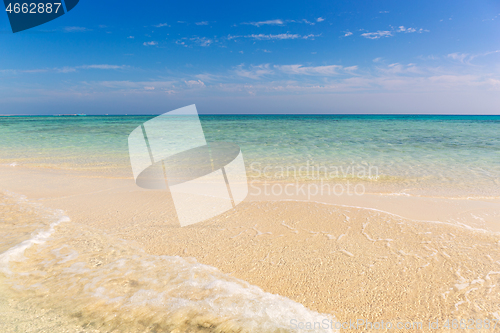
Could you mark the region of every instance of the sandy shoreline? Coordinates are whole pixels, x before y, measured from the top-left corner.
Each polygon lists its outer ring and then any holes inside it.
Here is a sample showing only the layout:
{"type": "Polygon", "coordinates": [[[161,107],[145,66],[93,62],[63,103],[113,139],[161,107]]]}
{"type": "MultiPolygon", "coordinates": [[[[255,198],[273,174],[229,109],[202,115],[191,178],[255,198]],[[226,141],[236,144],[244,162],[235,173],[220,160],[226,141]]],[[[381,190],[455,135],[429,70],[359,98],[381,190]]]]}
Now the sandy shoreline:
{"type": "Polygon", "coordinates": [[[167,192],[141,190],[129,179],[95,178],[85,174],[56,170],[33,170],[9,167],[1,167],[0,188],[21,194],[48,207],[65,210],[74,222],[99,230],[116,238],[133,241],[150,254],[190,257],[257,286],[268,292],[281,295],[296,301],[317,312],[333,314],[340,321],[363,319],[371,321],[419,321],[500,317],[498,284],[500,267],[500,235],[476,229],[477,227],[499,232],[499,202],[495,200],[466,200],[366,194],[359,197],[322,197],[315,200],[297,196],[293,198],[252,196],[235,209],[204,222],[182,228],[178,224],[167,192]]]}

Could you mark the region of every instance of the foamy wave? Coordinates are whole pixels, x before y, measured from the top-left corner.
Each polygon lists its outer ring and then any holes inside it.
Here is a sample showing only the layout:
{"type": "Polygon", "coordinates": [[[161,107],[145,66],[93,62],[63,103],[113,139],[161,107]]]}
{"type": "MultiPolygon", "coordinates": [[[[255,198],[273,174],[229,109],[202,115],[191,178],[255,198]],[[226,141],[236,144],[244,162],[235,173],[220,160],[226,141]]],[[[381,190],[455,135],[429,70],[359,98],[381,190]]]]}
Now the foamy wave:
{"type": "Polygon", "coordinates": [[[23,260],[24,256],[24,252],[29,248],[35,244],[42,244],[52,235],[55,230],[55,227],[61,223],[70,221],[69,217],[63,216],[58,220],[50,225],[50,229],[40,231],[31,238],[22,242],[15,246],[0,254],[0,271],[6,274],[10,274],[12,273],[9,268],[9,263],[12,261],[18,261],[23,260]]]}
{"type": "MultiPolygon", "coordinates": [[[[95,319],[100,318],[107,325],[122,327],[133,327],[139,321],[168,331],[174,329],[186,330],[202,328],[208,332],[291,332],[292,322],[319,322],[335,320],[333,316],[314,312],[287,298],[265,292],[261,289],[246,282],[225,274],[213,267],[176,256],[155,256],[142,254],[122,256],[102,266],[92,267],[74,256],[74,250],[68,249],[69,254],[62,254],[58,251],[50,251],[57,256],[58,263],[54,265],[54,260],[44,267],[37,267],[37,272],[49,272],[35,285],[59,300],[71,297],[73,307],[79,310],[83,317],[95,319]]],[[[334,332],[330,328],[315,332],[334,332]]]]}
{"type": "MultiPolygon", "coordinates": [[[[291,323],[302,322],[316,323],[335,320],[334,316],[315,312],[285,297],[265,292],[258,287],[224,273],[213,267],[199,263],[193,258],[183,258],[175,256],[158,256],[150,255],[126,242],[115,239],[70,221],[61,211],[57,211],[58,218],[43,230],[33,233],[30,239],[23,241],[0,254],[0,272],[5,274],[8,284],[15,285],[17,292],[33,301],[33,291],[42,296],[38,299],[40,307],[66,310],[65,315],[82,319],[82,324],[90,322],[96,323],[106,331],[127,332],[165,331],[170,332],[296,332],[291,323]],[[37,251],[25,251],[35,245],[37,251]],[[15,261],[16,265],[8,265],[15,261]]],[[[332,327],[325,329],[310,330],[307,332],[333,332],[332,327]]]]}

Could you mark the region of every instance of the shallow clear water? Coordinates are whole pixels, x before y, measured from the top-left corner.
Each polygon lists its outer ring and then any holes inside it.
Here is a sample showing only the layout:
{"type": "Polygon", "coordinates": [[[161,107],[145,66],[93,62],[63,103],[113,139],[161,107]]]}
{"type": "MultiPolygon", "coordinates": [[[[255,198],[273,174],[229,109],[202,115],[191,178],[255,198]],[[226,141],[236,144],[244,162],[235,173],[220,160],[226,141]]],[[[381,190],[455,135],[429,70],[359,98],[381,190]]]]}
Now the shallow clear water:
{"type": "MultiPolygon", "coordinates": [[[[500,116],[350,116],[337,115],[305,116],[274,115],[270,116],[200,116],[207,141],[227,141],[239,144],[244,155],[249,177],[261,178],[313,180],[318,179],[334,180],[354,178],[384,184],[401,184],[399,190],[412,187],[418,195],[452,193],[462,196],[500,196],[500,116]],[[298,169],[309,165],[309,169],[298,174],[298,169]]],[[[119,177],[131,177],[127,143],[127,137],[133,129],[155,116],[88,116],[84,117],[0,117],[0,164],[41,167],[95,170],[119,177]]]]}

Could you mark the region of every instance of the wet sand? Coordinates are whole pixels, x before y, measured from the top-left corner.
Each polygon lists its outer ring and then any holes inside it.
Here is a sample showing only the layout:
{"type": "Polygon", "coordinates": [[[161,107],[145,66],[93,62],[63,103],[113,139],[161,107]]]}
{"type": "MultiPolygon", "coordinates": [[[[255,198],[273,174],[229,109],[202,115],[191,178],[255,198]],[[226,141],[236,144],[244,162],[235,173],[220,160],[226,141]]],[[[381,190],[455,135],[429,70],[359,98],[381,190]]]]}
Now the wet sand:
{"type": "Polygon", "coordinates": [[[163,191],[143,190],[135,186],[132,179],[97,177],[79,172],[3,167],[0,174],[0,187],[22,195],[47,207],[64,210],[73,222],[119,239],[129,240],[150,254],[189,257],[194,257],[198,262],[216,267],[223,272],[257,286],[268,292],[285,296],[315,311],[334,315],[339,322],[362,320],[373,322],[423,322],[423,331],[441,331],[427,329],[429,321],[453,319],[500,319],[500,236],[490,231],[499,231],[498,199],[471,200],[368,194],[357,197],[273,197],[251,196],[235,209],[204,222],[182,228],[178,224],[168,192],[163,191]]]}

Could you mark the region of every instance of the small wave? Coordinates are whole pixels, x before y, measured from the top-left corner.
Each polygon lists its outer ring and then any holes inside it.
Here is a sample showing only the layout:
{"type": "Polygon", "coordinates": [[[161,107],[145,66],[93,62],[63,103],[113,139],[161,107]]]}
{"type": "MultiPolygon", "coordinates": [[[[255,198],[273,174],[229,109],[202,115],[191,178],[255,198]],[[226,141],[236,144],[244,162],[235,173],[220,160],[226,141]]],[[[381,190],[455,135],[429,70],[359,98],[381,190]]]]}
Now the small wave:
{"type": "Polygon", "coordinates": [[[0,254],[0,272],[7,274],[13,273],[9,269],[9,263],[12,261],[18,261],[23,259],[24,253],[26,250],[35,244],[43,244],[52,234],[55,230],[55,227],[61,223],[70,221],[69,217],[63,216],[58,220],[50,225],[50,229],[40,231],[31,238],[22,242],[15,246],[0,254]]]}
{"type": "MultiPolygon", "coordinates": [[[[69,318],[79,318],[82,326],[89,325],[112,332],[276,332],[292,332],[292,322],[319,322],[336,320],[334,316],[315,312],[285,297],[265,292],[258,287],[221,272],[217,268],[199,263],[193,258],[183,258],[176,256],[160,256],[150,255],[126,242],[111,237],[73,222],[59,210],[52,214],[53,220],[48,227],[33,233],[31,238],[23,241],[0,254],[0,272],[5,274],[8,284],[15,287],[18,297],[37,301],[40,307],[59,309],[69,318]]],[[[316,332],[334,332],[332,328],[316,330],[316,332]]]]}

